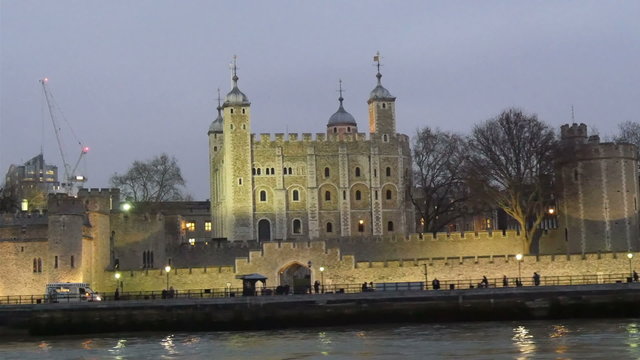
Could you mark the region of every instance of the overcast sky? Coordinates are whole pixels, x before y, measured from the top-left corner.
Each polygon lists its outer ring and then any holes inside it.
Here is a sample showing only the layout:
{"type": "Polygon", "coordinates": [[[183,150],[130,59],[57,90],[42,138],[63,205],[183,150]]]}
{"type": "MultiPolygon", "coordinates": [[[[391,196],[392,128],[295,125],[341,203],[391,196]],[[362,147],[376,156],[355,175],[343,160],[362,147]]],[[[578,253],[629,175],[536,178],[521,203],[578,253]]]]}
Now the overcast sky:
{"type": "Polygon", "coordinates": [[[357,120],[360,131],[367,131],[367,99],[376,82],[372,56],[379,50],[383,56],[382,83],[396,98],[398,131],[412,136],[418,127],[429,126],[468,134],[475,123],[491,118],[507,107],[517,106],[557,128],[571,121],[571,105],[575,107],[575,119],[597,129],[602,136],[613,135],[620,121],[639,121],[640,87],[640,1],[183,1],[52,1],[0,0],[0,81],[0,173],[4,176],[10,164],[26,161],[44,149],[45,161],[62,166],[51,121],[45,110],[39,79],[49,77],[49,87],[72,130],[60,119],[68,162],[75,162],[80,151],[73,134],[92,149],[79,168],[89,179],[86,187],[106,187],[113,172],[125,172],[134,159],[144,160],[164,152],[177,157],[187,183],[187,190],[197,200],[209,199],[207,129],[216,115],[216,89],[221,87],[223,96],[230,90],[229,64],[234,54],[238,56],[239,87],[252,101],[252,133],[301,132],[324,132],[328,118],[337,110],[338,79],[343,79],[345,107],[357,120]]]}

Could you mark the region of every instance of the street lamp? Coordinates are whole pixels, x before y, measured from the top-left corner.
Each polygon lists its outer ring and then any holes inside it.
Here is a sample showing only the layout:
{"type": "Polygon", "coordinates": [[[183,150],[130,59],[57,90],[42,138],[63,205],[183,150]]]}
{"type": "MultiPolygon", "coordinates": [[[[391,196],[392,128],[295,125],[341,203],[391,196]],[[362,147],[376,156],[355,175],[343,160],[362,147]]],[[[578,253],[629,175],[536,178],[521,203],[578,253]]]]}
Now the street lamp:
{"type": "Polygon", "coordinates": [[[633,253],[627,253],[627,256],[629,261],[629,265],[630,279],[634,280],[633,279],[632,263],[633,253]]]}
{"type": "Polygon", "coordinates": [[[166,273],[167,281],[167,285],[166,287],[168,291],[169,289],[169,275],[171,270],[171,266],[167,265],[164,269],[166,273]]]}
{"type": "Polygon", "coordinates": [[[521,262],[523,258],[523,255],[521,254],[516,254],[516,256],[515,256],[518,263],[518,283],[521,284],[521,262]]]}
{"type": "Polygon", "coordinates": [[[120,280],[121,277],[121,273],[117,272],[116,272],[114,276],[116,280],[116,286],[117,284],[116,288],[120,287],[122,288],[120,280]]]}
{"type": "Polygon", "coordinates": [[[319,269],[321,276],[321,293],[324,293],[324,280],[323,273],[325,269],[325,268],[321,266],[319,269]]]}

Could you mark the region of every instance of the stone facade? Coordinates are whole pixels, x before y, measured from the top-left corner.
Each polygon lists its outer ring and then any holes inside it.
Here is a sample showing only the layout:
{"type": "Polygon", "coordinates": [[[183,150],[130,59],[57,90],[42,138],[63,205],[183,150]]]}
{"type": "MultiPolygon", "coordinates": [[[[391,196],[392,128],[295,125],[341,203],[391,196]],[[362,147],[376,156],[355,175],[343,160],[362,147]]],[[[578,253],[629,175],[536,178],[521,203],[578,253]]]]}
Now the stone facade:
{"type": "Polygon", "coordinates": [[[640,249],[640,232],[638,202],[639,195],[637,150],[634,145],[621,143],[601,143],[598,136],[587,137],[587,126],[583,124],[563,125],[561,131],[561,144],[556,162],[556,179],[559,191],[559,229],[564,232],[564,237],[568,253],[574,253],[620,251],[636,251],[640,249]]]}
{"type": "Polygon", "coordinates": [[[373,237],[414,232],[414,210],[405,192],[411,182],[410,175],[411,159],[408,136],[395,133],[395,100],[381,84],[378,76],[378,84],[368,99],[370,134],[357,132],[357,123],[343,108],[341,95],[339,111],[330,118],[326,134],[290,134],[285,138],[285,134],[262,134],[258,136],[251,134],[250,103],[237,87],[237,77],[234,70],[234,86],[219,109],[219,117],[212,124],[209,131],[211,182],[211,210],[214,227],[214,237],[235,241],[300,241],[357,236],[373,237]]]}

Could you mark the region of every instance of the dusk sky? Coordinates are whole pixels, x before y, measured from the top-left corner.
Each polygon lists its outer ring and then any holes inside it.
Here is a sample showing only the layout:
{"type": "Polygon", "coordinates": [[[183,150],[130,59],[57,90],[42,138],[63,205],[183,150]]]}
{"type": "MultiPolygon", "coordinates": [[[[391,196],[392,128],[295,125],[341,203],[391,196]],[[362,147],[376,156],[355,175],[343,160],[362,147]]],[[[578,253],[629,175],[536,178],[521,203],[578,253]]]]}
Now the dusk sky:
{"type": "MultiPolygon", "coordinates": [[[[78,169],[90,179],[85,187],[107,187],[111,174],[125,172],[134,160],[145,160],[164,152],[177,158],[187,184],[187,191],[196,200],[209,199],[208,127],[216,115],[216,89],[220,87],[223,97],[230,89],[229,63],[235,53],[238,57],[239,86],[252,102],[252,133],[325,133],[327,120],[338,108],[338,79],[343,79],[345,107],[355,118],[362,133],[368,130],[366,100],[376,81],[372,58],[378,50],[382,56],[382,83],[396,98],[398,131],[412,136],[419,127],[428,126],[468,134],[476,123],[497,115],[505,108],[514,106],[535,114],[556,129],[571,121],[571,106],[575,107],[575,120],[597,129],[603,139],[615,134],[621,121],[640,121],[640,1],[174,1],[48,1],[0,0],[0,172],[3,178],[10,165],[22,163],[44,150],[45,161],[63,167],[39,79],[46,77],[58,104],[76,136],[91,149],[78,169]]],[[[81,151],[64,120],[60,119],[68,162],[74,162],[81,151]]]]}

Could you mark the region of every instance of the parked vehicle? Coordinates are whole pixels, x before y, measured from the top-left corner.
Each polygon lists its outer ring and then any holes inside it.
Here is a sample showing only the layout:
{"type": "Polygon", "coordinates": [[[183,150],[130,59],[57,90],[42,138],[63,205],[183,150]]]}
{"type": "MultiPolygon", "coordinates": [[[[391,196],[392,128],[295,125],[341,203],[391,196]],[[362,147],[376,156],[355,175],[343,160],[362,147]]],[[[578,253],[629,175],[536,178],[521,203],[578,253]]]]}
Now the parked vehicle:
{"type": "Polygon", "coordinates": [[[54,303],[88,301],[100,301],[102,300],[101,296],[90,288],[88,283],[51,283],[46,285],[46,290],[47,302],[54,303]]]}

